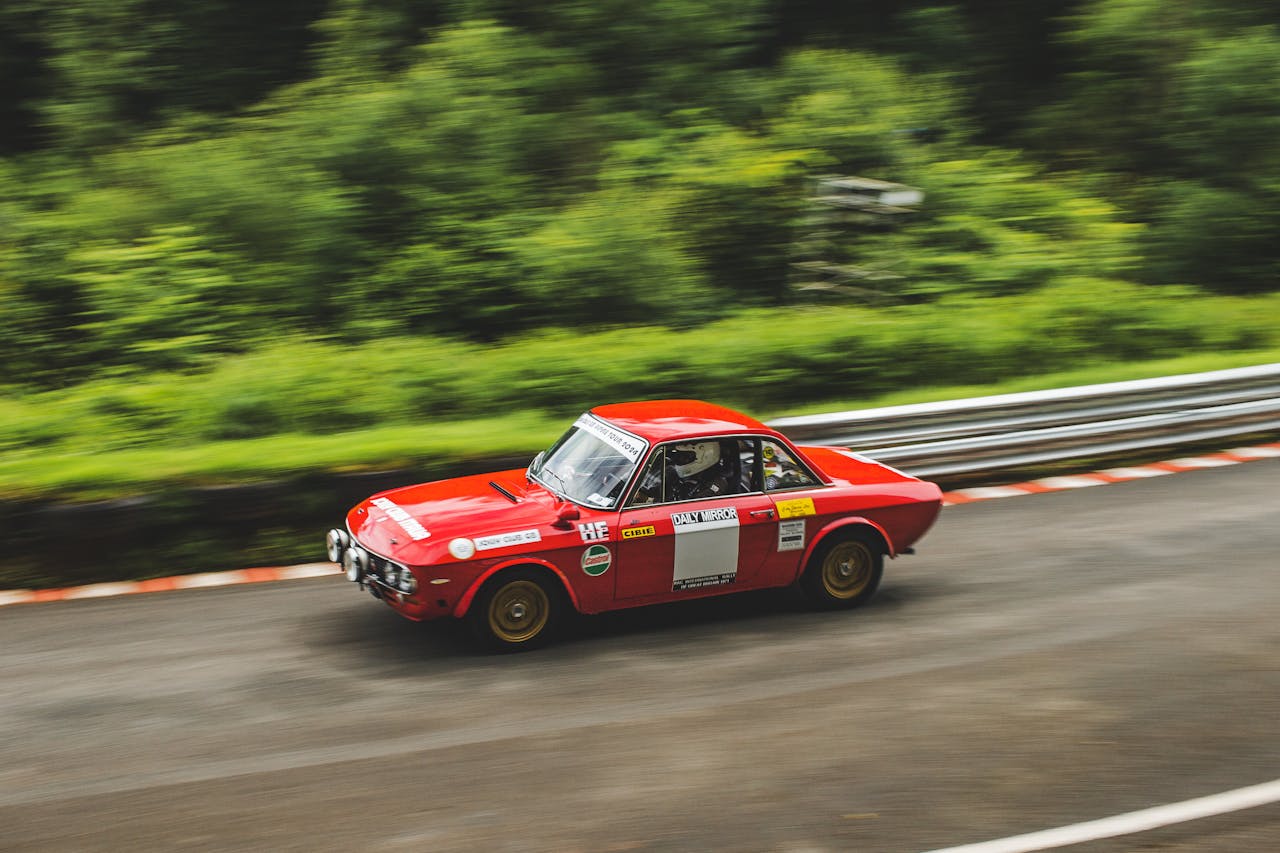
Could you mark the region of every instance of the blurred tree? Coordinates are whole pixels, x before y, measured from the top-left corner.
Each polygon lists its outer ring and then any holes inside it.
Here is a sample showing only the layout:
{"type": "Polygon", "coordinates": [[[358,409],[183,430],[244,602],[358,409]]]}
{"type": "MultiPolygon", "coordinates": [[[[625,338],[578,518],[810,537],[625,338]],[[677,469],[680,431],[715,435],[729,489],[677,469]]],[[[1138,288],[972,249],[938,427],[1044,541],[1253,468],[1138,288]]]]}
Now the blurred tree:
{"type": "Polygon", "coordinates": [[[336,74],[348,79],[376,79],[387,72],[403,68],[409,60],[411,49],[427,39],[429,31],[449,23],[460,23],[449,16],[451,0],[333,0],[323,17],[316,22],[315,30],[322,37],[317,49],[320,71],[325,74],[336,74]]]}
{"type": "Polygon", "coordinates": [[[42,109],[63,140],[78,148],[98,148],[120,142],[140,128],[188,110],[228,112],[247,106],[278,85],[301,78],[308,69],[308,49],[313,39],[310,26],[324,8],[324,0],[164,0],[75,0],[54,6],[42,19],[41,39],[53,79],[42,109]]]}
{"type": "Polygon", "coordinates": [[[1071,164],[1088,168],[1144,173],[1165,172],[1173,165],[1171,123],[1180,96],[1177,65],[1188,57],[1201,37],[1199,21],[1185,0],[1095,0],[1069,19],[1071,23],[1063,38],[1072,51],[1076,68],[1066,77],[1064,99],[1047,105],[1038,112],[1039,143],[1071,164]]]}
{"type": "Polygon", "coordinates": [[[1168,182],[1159,188],[1156,198],[1160,202],[1145,244],[1146,278],[1163,283],[1192,283],[1221,292],[1236,293],[1272,292],[1280,281],[1280,250],[1275,237],[1280,231],[1280,182],[1268,176],[1246,190],[1212,186],[1192,181],[1168,182]]]}
{"type": "Polygon", "coordinates": [[[709,102],[717,90],[717,74],[745,64],[758,49],[764,23],[766,0],[651,0],[642,4],[624,0],[557,0],[533,5],[515,0],[470,0],[461,4],[468,16],[489,16],[544,37],[549,43],[574,52],[598,72],[601,93],[627,97],[634,104],[660,112],[709,102]]]}
{"type": "Polygon", "coordinates": [[[35,0],[10,0],[0,5],[0,156],[32,150],[48,142],[47,136],[41,125],[39,103],[52,93],[51,77],[47,64],[50,50],[46,35],[50,12],[47,5],[35,0]]]}
{"type": "Polygon", "coordinates": [[[1173,145],[1184,164],[1183,171],[1190,176],[1209,176],[1223,184],[1246,187],[1277,174],[1280,164],[1280,68],[1280,34],[1275,27],[1259,27],[1203,43],[1178,67],[1182,96],[1174,112],[1173,145]]]}
{"type": "Polygon", "coordinates": [[[99,364],[161,369],[192,366],[210,353],[226,349],[226,341],[245,334],[238,324],[255,323],[254,298],[245,292],[247,282],[230,272],[228,260],[219,256],[189,227],[166,227],[129,245],[112,244],[83,246],[69,258],[73,271],[70,278],[82,287],[86,308],[81,327],[93,341],[92,356],[99,364]]]}

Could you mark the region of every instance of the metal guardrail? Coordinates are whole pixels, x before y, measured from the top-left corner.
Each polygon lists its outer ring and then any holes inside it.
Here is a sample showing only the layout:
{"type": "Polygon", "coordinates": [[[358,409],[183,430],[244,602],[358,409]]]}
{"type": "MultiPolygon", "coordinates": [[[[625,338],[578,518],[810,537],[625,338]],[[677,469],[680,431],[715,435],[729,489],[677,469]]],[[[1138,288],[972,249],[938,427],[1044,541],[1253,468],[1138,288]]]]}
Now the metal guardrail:
{"type": "Polygon", "coordinates": [[[924,477],[958,476],[1003,468],[1019,468],[1086,457],[1093,458],[1280,431],[1280,365],[1276,364],[1134,381],[780,419],[769,424],[798,442],[850,447],[870,457],[924,477]]]}

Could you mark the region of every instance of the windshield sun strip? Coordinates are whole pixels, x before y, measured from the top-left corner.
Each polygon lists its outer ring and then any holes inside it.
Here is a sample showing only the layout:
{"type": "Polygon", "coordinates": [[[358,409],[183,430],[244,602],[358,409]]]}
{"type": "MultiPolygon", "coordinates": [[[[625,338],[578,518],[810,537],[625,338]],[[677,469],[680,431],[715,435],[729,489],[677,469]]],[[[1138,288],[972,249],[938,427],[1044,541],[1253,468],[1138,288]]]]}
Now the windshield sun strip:
{"type": "MultiPolygon", "coordinates": [[[[543,457],[536,471],[531,466],[527,471],[529,477],[560,498],[578,506],[598,511],[617,509],[636,482],[640,464],[646,458],[651,445],[649,441],[631,432],[602,419],[590,412],[585,412],[574,422],[573,427],[587,433],[607,446],[611,447],[629,460],[633,466],[628,476],[628,481],[618,498],[604,506],[592,504],[583,500],[578,500],[565,493],[563,480],[560,487],[554,486],[541,476],[551,455],[549,451],[543,457]],[[631,460],[631,455],[605,437],[604,431],[619,433],[635,440],[639,449],[636,457],[631,460]],[[604,429],[584,429],[580,424],[588,419],[604,429]]],[[[563,442],[563,438],[552,445],[552,449],[558,449],[563,442]]]]}

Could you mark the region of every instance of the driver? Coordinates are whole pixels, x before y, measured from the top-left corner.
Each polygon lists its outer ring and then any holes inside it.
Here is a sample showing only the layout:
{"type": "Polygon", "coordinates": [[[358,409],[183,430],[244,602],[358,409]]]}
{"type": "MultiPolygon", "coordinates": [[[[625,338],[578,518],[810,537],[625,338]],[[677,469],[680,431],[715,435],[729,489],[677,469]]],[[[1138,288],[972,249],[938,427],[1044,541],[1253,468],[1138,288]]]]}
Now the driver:
{"type": "Polygon", "coordinates": [[[674,499],[679,500],[713,497],[730,493],[729,483],[721,464],[721,449],[719,441],[703,441],[676,445],[670,454],[670,461],[675,474],[674,499]]]}

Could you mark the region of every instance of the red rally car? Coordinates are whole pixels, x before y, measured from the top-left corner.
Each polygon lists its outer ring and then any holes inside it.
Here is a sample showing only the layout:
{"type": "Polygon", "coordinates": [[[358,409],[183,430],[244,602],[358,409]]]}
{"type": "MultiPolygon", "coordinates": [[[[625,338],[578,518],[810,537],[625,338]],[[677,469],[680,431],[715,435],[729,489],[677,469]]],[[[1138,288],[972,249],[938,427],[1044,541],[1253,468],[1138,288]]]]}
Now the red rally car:
{"type": "Polygon", "coordinates": [[[798,583],[819,607],[851,607],[870,599],[880,582],[884,558],[906,553],[934,522],[941,506],[940,488],[841,448],[798,446],[757,420],[720,406],[688,399],[604,405],[582,415],[560,439],[526,468],[416,485],[376,494],[349,511],[345,527],[327,532],[328,559],[341,563],[348,577],[409,619],[465,618],[487,644],[504,651],[531,648],[548,639],[568,608],[590,613],[798,583]]]}

